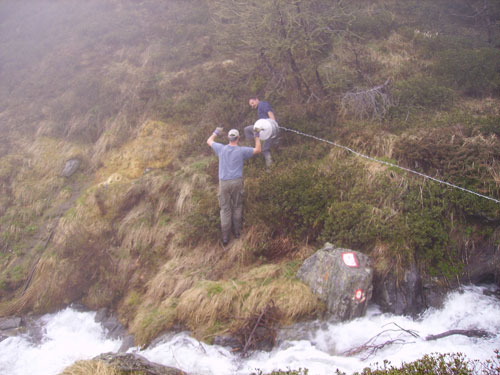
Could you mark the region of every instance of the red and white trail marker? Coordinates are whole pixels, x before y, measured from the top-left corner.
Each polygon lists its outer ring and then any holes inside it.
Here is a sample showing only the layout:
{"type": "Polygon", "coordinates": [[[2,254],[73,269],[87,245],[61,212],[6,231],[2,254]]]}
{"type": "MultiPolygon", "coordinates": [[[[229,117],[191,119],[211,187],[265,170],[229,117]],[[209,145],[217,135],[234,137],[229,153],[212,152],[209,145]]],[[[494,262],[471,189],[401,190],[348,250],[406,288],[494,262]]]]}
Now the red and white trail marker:
{"type": "Polygon", "coordinates": [[[349,267],[352,267],[357,268],[358,266],[358,262],[354,252],[345,252],[343,253],[342,254],[342,259],[345,265],[349,267]]]}

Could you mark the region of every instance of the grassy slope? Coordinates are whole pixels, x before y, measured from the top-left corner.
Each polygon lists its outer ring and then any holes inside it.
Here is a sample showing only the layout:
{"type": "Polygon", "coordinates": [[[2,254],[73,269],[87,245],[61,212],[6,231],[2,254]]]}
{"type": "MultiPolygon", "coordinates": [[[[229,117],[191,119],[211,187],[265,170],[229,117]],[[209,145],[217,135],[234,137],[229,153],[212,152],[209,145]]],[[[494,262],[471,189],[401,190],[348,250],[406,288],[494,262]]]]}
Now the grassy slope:
{"type": "Polygon", "coordinates": [[[178,323],[188,327],[199,337],[209,341],[216,334],[236,328],[247,317],[273,300],[282,312],[282,324],[321,313],[322,306],[294,276],[299,264],[326,240],[371,253],[378,273],[402,275],[407,265],[414,261],[431,275],[453,280],[475,249],[486,244],[498,246],[498,207],[349,155],[344,151],[284,133],[273,174],[264,174],[261,157],[250,161],[246,168],[246,211],[245,234],[224,252],[218,242],[218,209],[215,197],[217,161],[204,142],[216,124],[238,128],[255,120],[246,103],[250,91],[271,98],[282,125],[323,136],[375,157],[394,161],[499,198],[499,77],[494,88],[484,84],[485,95],[464,92],[463,86],[436,78],[458,72],[431,68],[454,65],[437,52],[448,49],[487,47],[484,31],[459,19],[448,19],[444,1],[435,6],[424,1],[421,7],[389,1],[376,4],[362,2],[350,29],[358,37],[333,39],[332,49],[318,66],[327,88],[323,99],[300,103],[291,83],[273,91],[269,74],[256,60],[242,60],[218,51],[205,2],[116,2],[105,5],[94,1],[14,5],[14,1],[3,4],[0,39],[6,53],[1,56],[1,142],[0,157],[1,315],[51,311],[78,299],[92,308],[114,307],[142,345],[178,323]],[[348,90],[371,87],[391,78],[398,103],[383,120],[358,119],[352,114],[338,116],[342,94],[348,90]],[[69,179],[58,177],[66,159],[77,156],[84,160],[81,170],[69,179]],[[446,20],[441,31],[423,23],[430,10],[446,20]]]}

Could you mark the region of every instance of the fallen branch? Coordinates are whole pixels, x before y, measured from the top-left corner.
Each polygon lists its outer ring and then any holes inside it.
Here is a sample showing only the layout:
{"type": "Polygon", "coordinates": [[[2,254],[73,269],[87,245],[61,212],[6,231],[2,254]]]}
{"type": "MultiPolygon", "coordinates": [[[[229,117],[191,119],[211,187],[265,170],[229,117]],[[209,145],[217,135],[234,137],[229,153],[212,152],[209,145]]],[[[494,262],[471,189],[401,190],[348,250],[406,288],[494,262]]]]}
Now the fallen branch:
{"type": "Polygon", "coordinates": [[[268,309],[269,305],[261,312],[261,313],[256,322],[248,338],[242,351],[242,353],[244,356],[247,352],[249,346],[252,341],[253,336],[255,332],[261,321],[268,309]]]}
{"type": "Polygon", "coordinates": [[[463,335],[469,337],[478,337],[482,338],[491,336],[492,335],[488,332],[483,330],[475,329],[465,330],[456,329],[452,330],[446,331],[445,332],[435,335],[430,335],[425,338],[426,341],[436,340],[442,338],[452,335],[463,335]]]}
{"type": "Polygon", "coordinates": [[[255,312],[245,319],[242,324],[237,330],[233,332],[233,336],[236,337],[240,344],[239,349],[235,350],[240,352],[242,356],[246,356],[249,351],[258,349],[261,350],[265,348],[269,350],[274,346],[276,338],[276,325],[279,319],[279,310],[272,301],[259,313],[255,312]]]}
{"type": "Polygon", "coordinates": [[[405,329],[401,327],[395,323],[389,323],[395,325],[399,329],[387,329],[379,333],[370,339],[362,345],[358,347],[353,348],[342,353],[343,355],[350,356],[356,355],[364,352],[368,353],[360,359],[364,360],[368,359],[370,356],[375,355],[376,352],[389,345],[398,344],[404,345],[410,343],[401,338],[391,339],[379,344],[374,343],[379,337],[386,333],[391,332],[403,332],[408,334],[413,337],[417,338],[420,336],[414,331],[405,329]]]}
{"type": "MultiPolygon", "coordinates": [[[[395,344],[405,345],[410,343],[400,336],[394,339],[391,339],[381,343],[375,343],[376,340],[380,338],[384,334],[390,332],[403,332],[415,338],[419,338],[418,333],[412,330],[408,330],[401,327],[395,323],[389,323],[396,326],[398,329],[387,329],[379,333],[367,341],[362,345],[345,351],[340,354],[347,356],[353,356],[362,353],[366,354],[360,359],[365,360],[374,355],[379,350],[387,346],[395,344]]],[[[438,339],[457,334],[469,337],[478,337],[482,338],[491,336],[491,333],[484,330],[476,329],[463,330],[459,329],[454,329],[435,335],[430,335],[425,338],[426,341],[436,340],[438,339]]]]}

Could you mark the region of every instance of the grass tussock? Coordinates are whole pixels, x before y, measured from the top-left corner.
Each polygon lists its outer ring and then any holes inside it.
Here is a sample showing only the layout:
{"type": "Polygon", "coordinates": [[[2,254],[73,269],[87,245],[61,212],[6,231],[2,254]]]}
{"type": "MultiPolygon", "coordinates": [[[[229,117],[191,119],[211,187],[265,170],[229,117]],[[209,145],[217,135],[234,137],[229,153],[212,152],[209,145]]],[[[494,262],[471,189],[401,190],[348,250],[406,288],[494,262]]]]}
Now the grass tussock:
{"type": "Polygon", "coordinates": [[[33,279],[29,287],[26,291],[7,303],[1,306],[0,311],[0,315],[4,316],[25,313],[29,311],[33,311],[37,313],[46,313],[55,308],[59,308],[69,303],[77,298],[80,294],[79,288],[81,279],[78,275],[78,270],[67,261],[59,262],[52,258],[41,259],[34,272],[33,279]]]}
{"type": "Polygon", "coordinates": [[[215,335],[228,330],[250,314],[264,309],[272,300],[281,312],[280,324],[288,324],[303,317],[320,314],[323,306],[305,285],[291,277],[285,266],[269,265],[251,268],[236,279],[208,280],[201,277],[186,276],[175,278],[175,263],[171,261],[168,267],[163,270],[163,276],[157,275],[150,287],[145,300],[150,301],[138,307],[138,313],[130,327],[140,344],[147,343],[147,340],[166,330],[175,323],[188,328],[196,337],[210,341],[215,335]],[[159,297],[162,301],[159,305],[154,303],[159,297]],[[165,275],[169,275],[175,280],[167,280],[165,275]]]}
{"type": "Polygon", "coordinates": [[[113,173],[118,173],[129,179],[135,179],[143,175],[146,169],[161,169],[169,166],[177,157],[176,151],[186,140],[186,136],[181,128],[173,126],[169,124],[157,121],[146,121],[142,126],[138,128],[137,133],[126,143],[117,149],[111,150],[103,159],[103,165],[96,174],[96,181],[101,182],[106,181],[113,173]]]}
{"type": "Polygon", "coordinates": [[[171,329],[175,321],[175,313],[176,299],[166,299],[159,305],[154,305],[142,306],[137,311],[129,325],[129,331],[134,334],[135,344],[141,346],[146,346],[155,338],[171,329]]]}
{"type": "Polygon", "coordinates": [[[99,360],[82,360],[76,362],[72,365],[64,369],[59,375],[119,375],[119,371],[115,368],[104,362],[99,360]]]}

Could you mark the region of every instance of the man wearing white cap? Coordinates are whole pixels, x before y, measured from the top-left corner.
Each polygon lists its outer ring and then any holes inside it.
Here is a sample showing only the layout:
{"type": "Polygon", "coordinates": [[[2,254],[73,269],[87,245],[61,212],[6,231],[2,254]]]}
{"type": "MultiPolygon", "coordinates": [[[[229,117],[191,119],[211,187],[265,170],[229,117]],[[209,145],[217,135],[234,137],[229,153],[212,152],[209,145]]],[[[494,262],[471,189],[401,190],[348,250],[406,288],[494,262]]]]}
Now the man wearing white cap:
{"type": "Polygon", "coordinates": [[[208,139],[207,143],[215,152],[219,159],[219,187],[218,196],[220,208],[220,213],[222,236],[222,242],[225,247],[229,241],[231,230],[236,239],[240,236],[242,221],[243,197],[243,165],[245,160],[261,152],[262,148],[259,133],[255,133],[255,148],[238,146],[239,138],[239,132],[235,129],[230,130],[228,134],[229,144],[225,145],[215,142],[215,138],[222,133],[222,128],[218,127],[208,139]]]}

